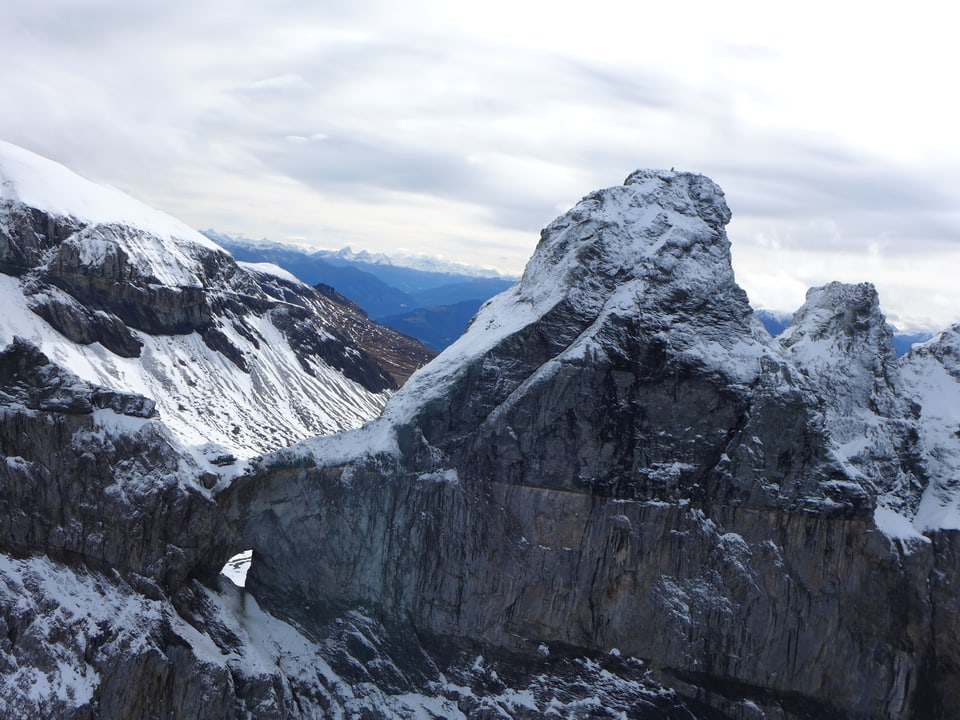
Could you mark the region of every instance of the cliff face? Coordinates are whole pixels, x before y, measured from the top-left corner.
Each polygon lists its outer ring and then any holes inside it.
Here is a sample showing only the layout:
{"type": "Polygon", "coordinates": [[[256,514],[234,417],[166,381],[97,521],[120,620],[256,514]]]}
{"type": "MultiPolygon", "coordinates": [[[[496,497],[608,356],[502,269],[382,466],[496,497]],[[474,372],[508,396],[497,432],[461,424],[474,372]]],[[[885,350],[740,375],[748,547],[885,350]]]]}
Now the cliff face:
{"type": "Polygon", "coordinates": [[[437,641],[522,656],[535,666],[542,646],[574,653],[618,652],[644,660],[657,678],[686,697],[737,717],[754,707],[772,717],[943,717],[957,688],[954,617],[942,611],[957,572],[950,559],[954,533],[941,527],[924,538],[910,523],[932,478],[925,462],[919,405],[908,397],[872,287],[831,286],[813,291],[782,345],[759,328],[733,276],[724,225],[730,217],[720,189],[700,175],[643,171],[622,185],[592,194],[547,228],[520,284],[483,307],[464,337],[407,382],[378,420],[357,432],[308,442],[265,458],[257,472],[238,480],[219,497],[237,533],[235,544],[255,549],[248,587],[270,611],[319,628],[347,608],[363,606],[437,641]]]}

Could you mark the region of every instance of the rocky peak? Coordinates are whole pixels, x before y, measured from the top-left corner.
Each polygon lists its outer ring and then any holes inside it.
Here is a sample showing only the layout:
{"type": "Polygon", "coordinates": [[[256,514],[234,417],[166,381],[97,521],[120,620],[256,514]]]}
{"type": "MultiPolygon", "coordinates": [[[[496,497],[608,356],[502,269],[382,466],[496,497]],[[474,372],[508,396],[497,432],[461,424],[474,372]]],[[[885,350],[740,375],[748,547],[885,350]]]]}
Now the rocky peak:
{"type": "Polygon", "coordinates": [[[694,174],[638,170],[625,184],[592,193],[541,231],[541,239],[519,283],[481,308],[465,335],[408,384],[388,411],[400,422],[409,411],[434,397],[458,394],[450,388],[481,367],[499,364],[500,382],[486,389],[489,403],[469,415],[468,425],[477,412],[485,416],[548,361],[596,351],[599,335],[614,333],[620,319],[643,325],[648,334],[662,336],[668,329],[673,343],[695,346],[700,328],[719,343],[730,346],[736,343],[732,336],[752,333],[746,294],[735,284],[723,222],[731,217],[719,188],[706,178],[694,174]]]}
{"type": "Polygon", "coordinates": [[[831,362],[848,364],[852,361],[870,375],[884,375],[896,362],[892,331],[880,309],[878,292],[871,283],[848,284],[839,282],[833,282],[823,286],[812,288],[807,291],[805,304],[794,313],[792,323],[780,337],[781,343],[792,350],[795,356],[806,364],[831,362]]]}
{"type": "MultiPolygon", "coordinates": [[[[548,305],[564,299],[587,310],[600,308],[630,281],[641,281],[637,300],[647,299],[650,304],[664,300],[682,301],[687,295],[702,295],[706,284],[734,285],[728,242],[723,228],[731,216],[719,187],[702,175],[659,171],[637,171],[630,175],[624,185],[593,192],[542,231],[540,241],[521,279],[517,295],[524,301],[548,305]]],[[[669,312],[671,308],[657,304],[658,310],[669,312]]]]}
{"type": "Polygon", "coordinates": [[[768,442],[768,451],[790,439],[824,449],[822,420],[810,388],[754,318],[746,295],[735,281],[724,223],[731,218],[720,189],[705,177],[688,173],[637,171],[624,184],[592,193],[546,228],[520,283],[483,306],[464,336],[412,379],[385,408],[384,423],[394,425],[404,457],[428,455],[441,466],[452,464],[465,476],[509,478],[518,484],[543,485],[630,497],[682,498],[720,492],[752,504],[838,502],[840,507],[864,506],[865,496],[827,454],[786,457],[765,454],[753,445],[768,442]]]}
{"type": "Polygon", "coordinates": [[[849,284],[834,282],[808,291],[805,303],[794,315],[792,324],[779,338],[814,388],[823,403],[828,428],[842,455],[854,465],[880,496],[881,503],[896,508],[912,518],[927,480],[918,438],[919,407],[905,397],[893,343],[893,333],[880,309],[878,293],[871,283],[849,284]]]}

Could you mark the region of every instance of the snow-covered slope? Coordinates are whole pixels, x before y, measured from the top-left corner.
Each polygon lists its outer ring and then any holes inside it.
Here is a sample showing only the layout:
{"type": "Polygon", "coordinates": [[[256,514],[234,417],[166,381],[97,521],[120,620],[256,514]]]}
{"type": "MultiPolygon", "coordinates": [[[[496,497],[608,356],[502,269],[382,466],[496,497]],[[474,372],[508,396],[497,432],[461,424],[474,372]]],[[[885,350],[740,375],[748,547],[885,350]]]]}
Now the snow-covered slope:
{"type": "Polygon", "coordinates": [[[907,391],[920,407],[920,437],[926,450],[926,463],[931,480],[924,494],[914,522],[920,529],[929,530],[940,528],[960,530],[960,325],[954,325],[926,343],[915,347],[901,359],[901,371],[907,391]]]}
{"type": "Polygon", "coordinates": [[[358,426],[377,415],[395,381],[344,329],[344,321],[356,332],[355,311],[321,295],[278,268],[238,265],[230,255],[199,233],[113,189],[97,186],[59,165],[11,145],[0,142],[0,347],[20,336],[33,342],[48,356],[89,382],[139,393],[155,400],[160,418],[184,444],[209,458],[246,457],[310,436],[358,426]]]}

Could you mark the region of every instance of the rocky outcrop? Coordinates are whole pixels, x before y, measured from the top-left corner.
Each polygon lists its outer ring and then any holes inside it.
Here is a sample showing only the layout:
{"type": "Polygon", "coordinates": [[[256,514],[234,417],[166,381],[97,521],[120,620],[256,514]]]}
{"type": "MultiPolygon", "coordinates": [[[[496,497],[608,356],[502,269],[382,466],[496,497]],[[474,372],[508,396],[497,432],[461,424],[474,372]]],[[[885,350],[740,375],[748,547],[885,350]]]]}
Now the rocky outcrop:
{"type": "Polygon", "coordinates": [[[826,420],[831,437],[874,494],[879,494],[883,505],[913,516],[928,478],[920,439],[920,406],[906,395],[893,344],[893,332],[881,312],[877,292],[871,284],[848,285],[836,282],[808,291],[806,303],[794,314],[793,322],[780,338],[824,404],[826,420]]]}
{"type": "Polygon", "coordinates": [[[922,537],[909,523],[928,478],[920,458],[917,406],[904,399],[885,324],[871,287],[831,286],[812,292],[782,345],[760,328],[733,277],[724,225],[730,216],[719,188],[701,175],[642,171],[622,185],[592,194],[546,229],[520,284],[483,307],[465,336],[412,378],[388,405],[381,419],[354,433],[314,441],[272,455],[218,496],[237,534],[235,544],[255,550],[247,587],[271,612],[317,628],[351,608],[366,607],[442,647],[481,648],[537,666],[542,653],[604,653],[612,649],[641,660],[669,688],[728,717],[946,718],[959,681],[956,649],[939,638],[953,637],[955,620],[941,608],[958,570],[938,545],[950,536],[922,537]]]}
{"type": "Polygon", "coordinates": [[[20,339],[0,353],[0,444],[5,460],[0,466],[0,551],[17,555],[37,554],[106,571],[118,571],[149,594],[178,588],[190,574],[217,574],[216,539],[224,533],[223,518],[202,483],[201,471],[187,462],[154,417],[154,402],[143,397],[91,385],[55,365],[34,346],[20,339]]]}

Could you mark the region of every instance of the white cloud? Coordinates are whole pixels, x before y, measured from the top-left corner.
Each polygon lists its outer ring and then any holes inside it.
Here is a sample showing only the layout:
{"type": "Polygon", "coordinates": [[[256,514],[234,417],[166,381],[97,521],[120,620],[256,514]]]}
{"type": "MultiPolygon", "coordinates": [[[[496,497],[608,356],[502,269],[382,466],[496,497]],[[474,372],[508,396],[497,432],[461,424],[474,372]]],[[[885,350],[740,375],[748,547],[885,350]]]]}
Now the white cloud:
{"type": "Polygon", "coordinates": [[[4,48],[0,135],[159,205],[194,225],[277,239],[301,236],[321,245],[389,250],[400,245],[518,271],[537,240],[536,230],[588,191],[619,182],[635,167],[655,166],[702,171],[723,185],[735,218],[730,228],[738,274],[755,303],[792,310],[801,286],[833,279],[874,280],[890,313],[939,326],[959,319],[946,271],[960,246],[957,176],[960,150],[954,140],[953,73],[960,55],[942,6],[925,1],[906,10],[817,0],[791,11],[763,2],[626,4],[618,0],[482,3],[275,0],[241,6],[221,0],[135,4],[115,0],[51,1],[0,5],[0,40],[4,48]]]}

